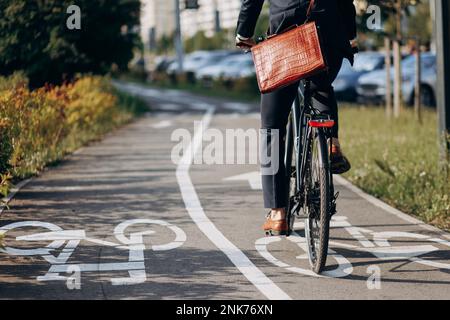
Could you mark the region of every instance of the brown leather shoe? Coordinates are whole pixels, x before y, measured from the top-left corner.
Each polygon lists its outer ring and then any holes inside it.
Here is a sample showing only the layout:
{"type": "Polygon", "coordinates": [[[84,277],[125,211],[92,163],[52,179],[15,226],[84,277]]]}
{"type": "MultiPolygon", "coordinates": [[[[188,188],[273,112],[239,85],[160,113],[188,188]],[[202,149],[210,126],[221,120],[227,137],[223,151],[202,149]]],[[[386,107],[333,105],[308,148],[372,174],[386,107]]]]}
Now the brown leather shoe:
{"type": "Polygon", "coordinates": [[[272,220],[270,214],[269,214],[263,226],[263,230],[265,231],[266,235],[277,236],[282,235],[286,235],[288,230],[288,227],[286,219],[280,220],[275,220],[277,221],[272,220]]]}
{"type": "Polygon", "coordinates": [[[351,165],[349,161],[343,154],[340,148],[334,145],[332,145],[331,156],[331,170],[333,174],[342,174],[347,172],[351,169],[351,165]]]}

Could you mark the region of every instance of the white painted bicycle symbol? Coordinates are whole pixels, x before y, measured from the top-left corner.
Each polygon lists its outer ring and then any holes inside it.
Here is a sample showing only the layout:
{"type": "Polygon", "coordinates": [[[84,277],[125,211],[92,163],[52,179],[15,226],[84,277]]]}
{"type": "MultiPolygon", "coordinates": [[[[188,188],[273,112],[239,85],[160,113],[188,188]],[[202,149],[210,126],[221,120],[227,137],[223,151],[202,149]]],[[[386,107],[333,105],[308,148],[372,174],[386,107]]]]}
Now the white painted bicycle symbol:
{"type": "MultiPolygon", "coordinates": [[[[339,248],[344,248],[369,253],[382,260],[405,260],[443,270],[450,270],[450,263],[427,260],[420,257],[424,255],[443,250],[435,245],[445,246],[450,248],[450,242],[439,238],[436,238],[426,235],[407,232],[376,232],[369,229],[351,226],[346,216],[337,216],[332,219],[331,224],[331,228],[343,228],[355,239],[359,242],[360,246],[353,245],[334,241],[329,242],[330,247],[339,248]],[[397,240],[401,239],[418,240],[424,244],[416,245],[394,246],[391,243],[393,239],[397,240]]],[[[320,276],[309,269],[293,266],[278,259],[271,253],[269,249],[272,244],[281,241],[285,238],[279,237],[265,237],[257,240],[255,246],[260,255],[273,264],[289,271],[309,276],[320,277],[330,277],[339,278],[348,276],[353,273],[353,267],[350,261],[330,248],[328,255],[330,260],[335,260],[337,265],[336,269],[324,271],[320,276]]],[[[286,239],[296,244],[305,254],[297,256],[298,260],[308,259],[308,247],[305,238],[295,231],[294,234],[286,239]]],[[[304,229],[304,222],[297,222],[294,229],[304,229]]]]}
{"type": "Polygon", "coordinates": [[[26,221],[13,223],[0,228],[0,234],[6,235],[8,233],[21,228],[43,228],[49,230],[48,232],[18,236],[14,240],[28,242],[51,242],[43,248],[24,249],[11,247],[0,248],[0,252],[17,256],[40,256],[51,265],[46,275],[36,277],[38,281],[66,281],[69,277],[62,275],[70,273],[74,269],[83,272],[127,271],[130,276],[121,278],[110,278],[112,285],[127,285],[143,283],[146,279],[144,252],[146,248],[144,242],[144,237],[156,232],[149,230],[127,233],[127,229],[140,225],[157,226],[168,228],[175,235],[175,239],[168,243],[160,245],[152,245],[150,249],[154,251],[163,251],[175,249],[183,245],[186,240],[186,235],[183,230],[178,227],[161,220],[141,219],[122,221],[114,230],[114,235],[118,243],[91,238],[87,236],[85,230],[64,230],[60,227],[52,223],[36,221],[26,221]],[[103,263],[71,264],[68,261],[82,241],[128,251],[128,262],[103,263]]]}

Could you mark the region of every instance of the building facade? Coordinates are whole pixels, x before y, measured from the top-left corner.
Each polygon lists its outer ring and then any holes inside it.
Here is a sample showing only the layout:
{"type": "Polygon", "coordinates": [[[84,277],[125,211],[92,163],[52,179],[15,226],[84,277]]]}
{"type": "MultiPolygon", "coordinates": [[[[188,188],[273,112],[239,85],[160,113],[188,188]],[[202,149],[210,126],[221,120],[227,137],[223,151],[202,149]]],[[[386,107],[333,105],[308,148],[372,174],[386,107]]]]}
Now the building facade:
{"type": "Polygon", "coordinates": [[[168,36],[172,35],[175,29],[175,20],[174,16],[175,0],[141,0],[142,5],[141,14],[141,35],[144,43],[148,44],[151,40],[152,37],[154,40],[159,39],[163,36],[168,36]]]}
{"type": "MultiPolygon", "coordinates": [[[[220,27],[224,29],[231,29],[236,27],[236,25],[241,5],[241,0],[228,0],[224,1],[216,0],[198,0],[199,6],[199,10],[184,10],[184,1],[180,0],[181,14],[181,24],[182,34],[184,38],[188,38],[196,34],[197,32],[202,31],[208,36],[212,36],[216,29],[216,12],[218,12],[218,18],[220,27]]],[[[159,39],[163,36],[167,36],[172,35],[175,30],[175,0],[142,0],[141,27],[141,35],[144,43],[149,44],[151,37],[155,40],[159,39]]]]}
{"type": "MultiPolygon", "coordinates": [[[[211,36],[215,32],[217,25],[216,11],[219,15],[219,24],[222,29],[232,29],[236,27],[238,17],[242,0],[198,0],[199,10],[184,10],[185,5],[184,0],[179,0],[181,11],[181,24],[182,34],[184,38],[190,37],[202,30],[207,36],[211,36]]],[[[153,38],[160,39],[163,35],[167,36],[172,35],[175,30],[175,0],[142,0],[141,29],[142,37],[145,43],[149,42],[150,36],[153,29],[153,38]]],[[[367,8],[367,0],[355,0],[355,4],[359,13],[367,8]]]]}
{"type": "Polygon", "coordinates": [[[184,37],[190,37],[196,34],[197,32],[202,31],[208,36],[213,35],[216,29],[216,12],[218,12],[218,22],[221,29],[231,29],[236,27],[238,17],[241,5],[241,0],[228,0],[224,1],[218,0],[198,0],[199,6],[200,6],[198,10],[184,10],[181,15],[181,21],[182,33],[184,37]]]}

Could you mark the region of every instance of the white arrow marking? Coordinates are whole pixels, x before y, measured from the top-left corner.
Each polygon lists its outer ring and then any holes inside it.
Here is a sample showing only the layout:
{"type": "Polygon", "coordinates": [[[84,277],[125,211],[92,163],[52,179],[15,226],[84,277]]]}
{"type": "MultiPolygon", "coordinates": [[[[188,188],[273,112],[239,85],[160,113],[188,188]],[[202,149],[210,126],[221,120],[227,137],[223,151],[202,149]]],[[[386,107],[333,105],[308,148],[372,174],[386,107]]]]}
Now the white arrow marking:
{"type": "Polygon", "coordinates": [[[262,190],[262,185],[261,176],[260,172],[256,171],[252,172],[235,176],[223,179],[225,180],[223,181],[248,181],[252,190],[262,190]]]}

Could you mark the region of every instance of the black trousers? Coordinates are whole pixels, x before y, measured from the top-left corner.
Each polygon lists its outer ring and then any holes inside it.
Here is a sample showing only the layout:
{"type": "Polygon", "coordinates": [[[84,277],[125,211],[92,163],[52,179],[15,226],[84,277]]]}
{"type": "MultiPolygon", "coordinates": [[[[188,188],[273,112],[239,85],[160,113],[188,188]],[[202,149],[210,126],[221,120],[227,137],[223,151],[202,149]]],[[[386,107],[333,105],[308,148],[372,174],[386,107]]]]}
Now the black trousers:
{"type": "MultiPolygon", "coordinates": [[[[271,149],[278,150],[278,170],[276,174],[263,174],[262,179],[264,202],[265,208],[285,208],[287,205],[287,183],[285,175],[284,161],[286,128],[288,119],[292,105],[296,96],[299,82],[291,85],[261,96],[261,128],[263,132],[271,131],[271,129],[278,129],[278,141],[271,141],[269,139],[261,143],[267,143],[266,149],[260,148],[269,154],[271,149]],[[278,143],[277,148],[273,148],[273,143],[278,143]]],[[[337,76],[342,65],[343,57],[330,54],[327,54],[328,71],[310,78],[311,82],[311,90],[313,107],[330,116],[337,123],[332,131],[332,136],[338,138],[338,108],[332,85],[337,76]]]]}

